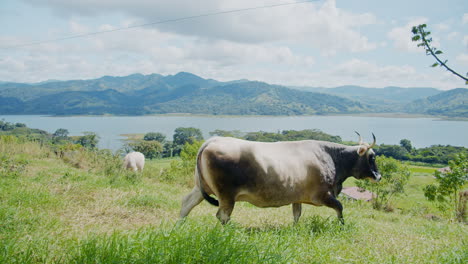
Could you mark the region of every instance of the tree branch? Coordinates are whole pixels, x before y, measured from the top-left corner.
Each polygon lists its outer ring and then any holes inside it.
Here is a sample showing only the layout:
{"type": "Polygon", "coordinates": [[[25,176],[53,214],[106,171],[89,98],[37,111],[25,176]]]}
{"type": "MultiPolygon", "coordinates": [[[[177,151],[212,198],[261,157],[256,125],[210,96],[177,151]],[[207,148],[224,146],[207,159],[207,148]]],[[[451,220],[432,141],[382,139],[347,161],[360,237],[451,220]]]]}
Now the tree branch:
{"type": "MultiPolygon", "coordinates": [[[[445,67],[446,69],[454,74],[459,77],[466,81],[468,81],[468,78],[465,77],[456,72],[449,67],[437,57],[437,56],[429,45],[426,39],[425,38],[424,34],[421,34],[422,40],[427,48],[426,50],[430,50],[429,51],[433,57],[437,60],[439,64],[445,67]]],[[[420,30],[423,32],[424,32],[422,29],[420,30]]]]}
{"type": "MultiPolygon", "coordinates": [[[[413,27],[412,33],[415,35],[412,40],[413,41],[418,41],[419,39],[423,42],[417,45],[420,46],[425,45],[426,55],[429,55],[428,52],[438,61],[432,66],[437,66],[437,63],[441,66],[445,67],[445,68],[453,74],[461,78],[462,79],[468,84],[468,78],[463,76],[452,69],[448,66],[446,65],[447,59],[444,63],[439,59],[437,55],[434,51],[437,48],[433,48],[428,44],[433,40],[431,39],[426,39],[426,37],[430,34],[429,30],[428,32],[424,31],[425,24],[421,24],[416,27],[413,27]]],[[[441,50],[439,54],[442,53],[441,50]]]]}

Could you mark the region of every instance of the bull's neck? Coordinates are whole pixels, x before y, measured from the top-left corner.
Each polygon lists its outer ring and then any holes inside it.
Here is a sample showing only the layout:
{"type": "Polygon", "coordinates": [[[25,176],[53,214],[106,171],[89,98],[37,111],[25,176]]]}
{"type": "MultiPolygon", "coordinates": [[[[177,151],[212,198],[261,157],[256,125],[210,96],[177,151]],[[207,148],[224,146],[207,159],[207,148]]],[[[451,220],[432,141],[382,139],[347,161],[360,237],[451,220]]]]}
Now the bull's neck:
{"type": "Polygon", "coordinates": [[[332,158],[335,166],[336,174],[335,183],[341,186],[344,181],[349,177],[353,175],[353,169],[358,161],[359,157],[357,153],[357,148],[352,146],[348,146],[337,144],[335,144],[328,147],[327,146],[327,150],[332,158]]]}

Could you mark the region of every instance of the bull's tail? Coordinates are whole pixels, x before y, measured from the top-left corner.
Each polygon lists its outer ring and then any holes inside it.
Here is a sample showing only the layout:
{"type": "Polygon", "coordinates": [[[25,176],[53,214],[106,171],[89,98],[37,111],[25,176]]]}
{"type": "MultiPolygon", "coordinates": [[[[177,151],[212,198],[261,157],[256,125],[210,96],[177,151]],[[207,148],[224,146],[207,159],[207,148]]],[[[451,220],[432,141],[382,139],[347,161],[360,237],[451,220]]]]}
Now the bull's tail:
{"type": "Polygon", "coordinates": [[[204,150],[208,144],[206,142],[201,148],[199,152],[198,151],[196,167],[198,175],[199,185],[200,190],[202,194],[203,198],[211,204],[215,206],[219,206],[219,201],[207,194],[206,192],[203,188],[202,178],[201,163],[201,157],[204,150]]]}

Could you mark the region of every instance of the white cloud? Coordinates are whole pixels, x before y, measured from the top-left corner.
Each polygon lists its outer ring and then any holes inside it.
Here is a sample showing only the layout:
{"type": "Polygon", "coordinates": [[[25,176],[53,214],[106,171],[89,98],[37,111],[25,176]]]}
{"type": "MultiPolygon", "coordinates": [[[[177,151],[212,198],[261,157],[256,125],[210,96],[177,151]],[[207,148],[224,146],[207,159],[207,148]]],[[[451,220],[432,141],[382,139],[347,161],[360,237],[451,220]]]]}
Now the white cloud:
{"type": "MultiPolygon", "coordinates": [[[[203,77],[226,81],[243,78],[287,85],[332,86],[351,84],[370,87],[397,86],[426,86],[446,89],[460,86],[460,81],[445,73],[443,69],[427,67],[428,63],[404,65],[415,60],[407,54],[409,60],[400,60],[403,51],[417,51],[421,60],[428,59],[411,39],[411,26],[426,22],[426,18],[415,19],[404,25],[402,16],[393,16],[395,22],[380,21],[371,13],[344,10],[332,0],[218,15],[91,36],[30,46],[24,49],[0,50],[0,80],[34,82],[49,79],[83,79],[96,78],[106,75],[126,75],[134,73],[174,74],[180,71],[188,71],[203,77]],[[386,35],[381,28],[393,27],[386,35]],[[367,61],[363,58],[374,58],[376,61],[367,61]]],[[[22,0],[37,6],[53,9],[59,17],[50,18],[45,15],[45,19],[64,22],[45,27],[49,39],[77,34],[118,29],[145,23],[219,11],[292,2],[294,0],[241,0],[237,1],[217,0],[191,1],[187,0],[171,1],[135,0],[131,2],[122,0],[93,0],[71,1],[49,0],[22,0]]],[[[35,40],[31,34],[15,35],[7,30],[0,34],[0,45],[28,43],[35,40]]],[[[451,37],[462,40],[463,35],[448,31],[436,36],[451,37]]],[[[463,32],[457,26],[452,20],[453,31],[463,32]]],[[[463,50],[450,49],[452,54],[461,54],[463,50]]],[[[460,62],[465,60],[464,55],[456,60],[460,62]]],[[[435,38],[433,45],[439,47],[435,38]]],[[[465,39],[465,46],[468,41],[468,35],[465,39]]],[[[461,41],[453,41],[459,45],[461,41]]]]}
{"type": "MultiPolygon", "coordinates": [[[[197,74],[208,75],[213,78],[219,78],[213,72],[219,73],[231,67],[238,67],[245,68],[245,73],[256,68],[267,67],[299,69],[309,69],[314,63],[314,58],[309,55],[299,54],[284,45],[241,43],[224,40],[201,40],[193,37],[158,31],[153,28],[138,28],[129,31],[124,34],[103,34],[98,38],[87,38],[68,40],[57,43],[53,42],[29,47],[28,52],[15,54],[14,58],[5,52],[6,58],[1,61],[3,70],[0,70],[0,80],[36,82],[46,79],[61,79],[94,78],[104,75],[125,75],[137,72],[147,74],[156,72],[163,74],[173,74],[178,71],[191,71],[197,74]],[[12,76],[22,79],[12,80],[12,76]],[[22,63],[12,63],[17,61],[22,63]]],[[[110,30],[117,27],[111,25],[100,25],[100,30],[110,30]]],[[[74,22],[69,25],[75,28],[85,28],[78,23],[74,22]]]]}
{"type": "Polygon", "coordinates": [[[411,40],[413,35],[411,31],[412,27],[421,24],[425,23],[429,20],[426,18],[418,18],[412,20],[405,25],[398,27],[394,27],[391,31],[387,33],[387,37],[392,40],[395,48],[399,50],[410,52],[420,52],[421,48],[417,47],[417,43],[411,40]]]}
{"type": "Polygon", "coordinates": [[[468,22],[468,13],[464,13],[462,19],[462,24],[467,24],[468,22]]]}
{"type": "Polygon", "coordinates": [[[340,75],[355,79],[358,78],[367,78],[381,81],[383,83],[388,83],[388,81],[406,78],[414,74],[416,70],[413,67],[405,65],[401,66],[380,66],[370,62],[364,61],[358,59],[354,59],[341,64],[335,69],[336,73],[340,75]]]}
{"type": "Polygon", "coordinates": [[[450,89],[454,87],[460,86],[460,80],[441,70],[437,73],[437,69],[430,68],[428,72],[423,72],[409,65],[382,65],[372,62],[357,59],[353,59],[341,63],[332,70],[327,70],[314,74],[314,78],[320,82],[324,86],[333,87],[341,85],[354,84],[369,87],[382,87],[389,86],[412,87],[433,87],[441,89],[450,89]]]}
{"type": "MultiPolygon", "coordinates": [[[[360,52],[375,49],[377,45],[361,34],[359,28],[363,26],[375,24],[377,19],[373,14],[369,13],[354,14],[337,8],[335,0],[328,0],[324,2],[314,2],[252,10],[202,17],[174,22],[154,25],[161,31],[208,40],[223,40],[242,43],[268,43],[278,41],[286,41],[291,42],[304,41],[314,48],[320,49],[322,53],[329,55],[342,51],[360,52]]],[[[76,15],[83,16],[96,16],[104,14],[122,13],[129,15],[138,20],[149,23],[223,11],[288,3],[293,3],[288,0],[258,0],[254,1],[248,0],[231,1],[227,0],[205,0],[202,5],[197,1],[186,0],[176,1],[153,1],[143,0],[125,1],[97,0],[69,1],[47,0],[24,0],[34,5],[52,8],[55,12],[64,16],[76,15]]]]}

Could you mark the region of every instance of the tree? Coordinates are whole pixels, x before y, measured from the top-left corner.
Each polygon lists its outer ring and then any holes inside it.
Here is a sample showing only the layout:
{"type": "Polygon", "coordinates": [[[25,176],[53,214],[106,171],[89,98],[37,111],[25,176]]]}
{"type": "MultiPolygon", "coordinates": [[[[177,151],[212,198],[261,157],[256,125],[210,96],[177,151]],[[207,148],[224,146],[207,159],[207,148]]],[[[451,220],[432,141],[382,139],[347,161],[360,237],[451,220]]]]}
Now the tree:
{"type": "Polygon", "coordinates": [[[166,138],[167,137],[163,134],[159,132],[150,132],[145,134],[143,139],[146,141],[157,141],[163,144],[165,142],[166,138]]]}
{"type": "Polygon", "coordinates": [[[400,142],[400,146],[404,148],[410,153],[411,153],[413,148],[412,147],[411,141],[407,139],[401,139],[400,142]]]}
{"type": "Polygon", "coordinates": [[[146,157],[144,158],[152,159],[161,157],[161,153],[163,152],[163,145],[158,141],[150,141],[141,140],[129,143],[129,146],[135,151],[141,152],[146,157]]]}
{"type": "Polygon", "coordinates": [[[400,160],[404,160],[408,159],[408,152],[404,147],[396,145],[388,145],[382,144],[375,148],[379,156],[380,155],[390,157],[400,160]]]}
{"type": "Polygon", "coordinates": [[[191,127],[183,128],[185,127],[180,127],[175,129],[175,132],[173,136],[173,144],[177,146],[177,145],[181,146],[185,144],[186,143],[192,143],[195,141],[199,141],[203,140],[203,136],[201,130],[197,128],[191,127]]]}
{"type": "Polygon", "coordinates": [[[392,197],[404,193],[404,188],[409,180],[411,173],[407,166],[390,157],[378,156],[376,162],[382,177],[380,182],[372,182],[368,180],[360,181],[356,181],[357,186],[370,191],[374,193],[377,196],[372,200],[372,204],[375,209],[384,209],[391,210],[390,201],[392,197]]]}
{"type": "Polygon", "coordinates": [[[449,162],[449,167],[450,169],[443,172],[439,171],[435,171],[435,178],[437,183],[428,185],[424,189],[424,196],[430,201],[437,202],[440,210],[444,211],[448,210],[452,212],[456,219],[461,221],[462,212],[459,211],[459,194],[464,185],[468,183],[468,163],[467,156],[461,152],[460,154],[456,155],[454,159],[449,162]]]}
{"type": "Polygon", "coordinates": [[[15,127],[15,125],[9,122],[6,122],[2,120],[0,122],[0,132],[1,130],[6,131],[13,130],[15,127]]]}
{"type": "MultiPolygon", "coordinates": [[[[429,37],[431,33],[430,31],[426,31],[425,28],[428,26],[425,24],[421,24],[417,26],[413,26],[412,31],[413,34],[412,41],[419,42],[417,45],[419,47],[424,47],[425,51],[426,51],[426,55],[432,55],[437,61],[430,66],[433,67],[438,67],[436,66],[444,67],[450,72],[464,80],[465,80],[465,84],[468,84],[468,79],[455,71],[446,65],[448,60],[443,61],[436,56],[444,53],[440,50],[431,46],[432,38],[433,37],[429,37]]],[[[468,72],[466,75],[468,76],[468,72]]]]}
{"type": "Polygon", "coordinates": [[[67,129],[60,128],[56,130],[53,134],[54,137],[65,138],[68,136],[69,132],[67,129]]]}
{"type": "Polygon", "coordinates": [[[166,141],[163,146],[162,158],[163,157],[173,157],[174,153],[174,146],[172,141],[166,141]]]}
{"type": "Polygon", "coordinates": [[[96,133],[92,132],[84,132],[84,136],[79,137],[76,142],[76,144],[79,144],[83,146],[84,147],[91,149],[95,149],[97,146],[99,140],[99,136],[96,133]]]}

